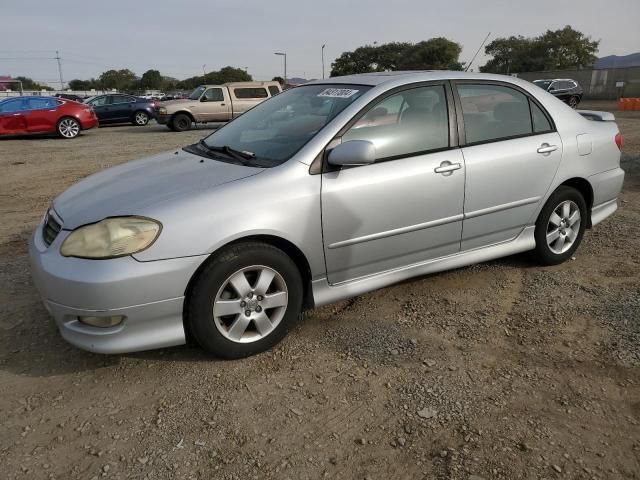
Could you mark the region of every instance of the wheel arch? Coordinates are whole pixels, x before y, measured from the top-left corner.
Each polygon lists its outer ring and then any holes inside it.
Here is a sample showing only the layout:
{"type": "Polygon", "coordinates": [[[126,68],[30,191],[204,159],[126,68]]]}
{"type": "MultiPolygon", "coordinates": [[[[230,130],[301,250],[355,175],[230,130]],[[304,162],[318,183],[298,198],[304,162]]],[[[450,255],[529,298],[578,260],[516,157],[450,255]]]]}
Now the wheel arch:
{"type": "Polygon", "coordinates": [[[579,191],[585,200],[587,207],[588,213],[587,228],[591,228],[591,211],[593,206],[594,196],[593,188],[589,181],[583,178],[579,177],[573,177],[562,182],[559,186],[568,186],[574,188],[579,191]]]}
{"type": "Polygon", "coordinates": [[[195,118],[191,112],[187,110],[180,110],[171,114],[170,121],[173,121],[176,115],[180,114],[184,114],[188,116],[194,123],[196,122],[195,118]]]}
{"type": "Polygon", "coordinates": [[[258,242],[267,244],[275,247],[281,250],[293,260],[301,274],[303,281],[303,309],[309,309],[314,307],[311,279],[312,278],[310,265],[306,257],[300,248],[290,241],[282,237],[268,234],[256,234],[235,239],[222,245],[210,254],[201,264],[191,277],[185,290],[185,296],[183,312],[183,324],[187,338],[192,338],[187,320],[188,310],[187,312],[188,299],[197,280],[200,274],[212,260],[218,252],[227,247],[238,244],[248,242],[258,242]]]}

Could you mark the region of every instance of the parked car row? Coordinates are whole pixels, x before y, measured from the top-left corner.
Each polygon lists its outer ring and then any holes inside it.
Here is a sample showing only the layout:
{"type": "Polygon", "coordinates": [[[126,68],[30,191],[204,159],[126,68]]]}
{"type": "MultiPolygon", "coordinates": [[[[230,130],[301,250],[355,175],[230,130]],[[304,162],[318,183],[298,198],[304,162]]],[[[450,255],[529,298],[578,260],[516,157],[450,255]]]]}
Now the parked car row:
{"type": "Polygon", "coordinates": [[[53,97],[36,96],[26,97],[12,97],[0,102],[0,134],[13,135],[35,133],[57,133],[64,138],[74,138],[83,130],[99,125],[129,123],[139,126],[146,126],[151,119],[156,119],[158,123],[167,125],[172,131],[184,131],[190,129],[194,123],[226,122],[238,116],[263,101],[282,92],[278,82],[237,82],[220,85],[205,85],[197,87],[187,98],[165,101],[159,106],[157,100],[119,93],[111,93],[98,95],[84,99],[76,95],[63,93],[53,97]],[[93,120],[89,122],[88,113],[93,120]],[[40,120],[46,117],[48,122],[40,120]]]}

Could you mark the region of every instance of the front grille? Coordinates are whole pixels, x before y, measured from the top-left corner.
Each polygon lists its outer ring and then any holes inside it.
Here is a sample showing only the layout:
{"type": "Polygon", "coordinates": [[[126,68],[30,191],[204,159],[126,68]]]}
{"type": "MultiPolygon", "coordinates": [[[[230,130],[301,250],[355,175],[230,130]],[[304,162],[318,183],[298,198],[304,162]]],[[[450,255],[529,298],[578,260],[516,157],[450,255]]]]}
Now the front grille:
{"type": "Polygon", "coordinates": [[[52,210],[48,210],[43,227],[43,239],[46,245],[49,246],[51,245],[59,233],[61,229],[61,224],[54,216],[52,210]]]}

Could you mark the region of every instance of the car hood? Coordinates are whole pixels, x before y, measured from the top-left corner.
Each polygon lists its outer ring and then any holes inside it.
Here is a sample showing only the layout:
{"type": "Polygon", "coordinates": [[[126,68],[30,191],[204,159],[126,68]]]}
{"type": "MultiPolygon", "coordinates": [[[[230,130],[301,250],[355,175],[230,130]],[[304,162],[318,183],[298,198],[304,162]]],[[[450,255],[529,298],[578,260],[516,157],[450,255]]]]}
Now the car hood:
{"type": "Polygon", "coordinates": [[[180,196],[192,194],[253,175],[261,173],[264,169],[233,164],[202,157],[180,150],[165,153],[113,167],[90,176],[72,186],[53,201],[53,208],[63,221],[63,228],[68,230],[109,217],[127,215],[144,215],[144,208],[180,196]]]}

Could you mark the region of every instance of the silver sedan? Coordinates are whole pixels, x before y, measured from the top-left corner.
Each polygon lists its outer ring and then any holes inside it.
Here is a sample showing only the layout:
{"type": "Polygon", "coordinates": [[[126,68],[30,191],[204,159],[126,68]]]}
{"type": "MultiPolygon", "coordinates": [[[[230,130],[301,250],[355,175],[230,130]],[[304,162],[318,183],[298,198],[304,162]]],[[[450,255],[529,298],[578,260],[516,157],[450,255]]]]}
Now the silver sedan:
{"type": "Polygon", "coordinates": [[[179,345],[191,338],[215,355],[234,359],[260,352],[276,344],[296,322],[302,310],[355,296],[405,279],[527,251],[541,264],[559,264],[575,254],[585,231],[615,212],[624,174],[619,166],[621,138],[612,114],[574,110],[532,84],[512,77],[456,72],[395,72],[331,78],[292,89],[264,102],[194,145],[108,169],[82,180],[56,198],[30,240],[33,280],[64,338],[80,348],[103,353],[119,353],[179,345]]]}

